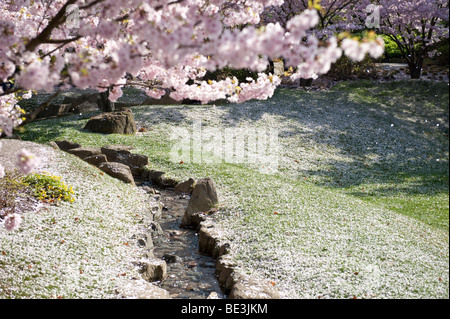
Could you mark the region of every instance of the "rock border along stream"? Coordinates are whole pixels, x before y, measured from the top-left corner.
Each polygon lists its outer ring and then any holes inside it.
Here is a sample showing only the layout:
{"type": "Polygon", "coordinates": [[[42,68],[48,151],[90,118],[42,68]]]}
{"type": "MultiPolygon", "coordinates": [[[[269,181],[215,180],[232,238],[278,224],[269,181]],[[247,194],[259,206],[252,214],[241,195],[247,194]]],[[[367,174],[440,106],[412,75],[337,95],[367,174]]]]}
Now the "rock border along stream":
{"type": "MultiPolygon", "coordinates": [[[[144,251],[145,259],[135,266],[140,267],[143,279],[153,285],[145,286],[146,292],[138,294],[137,298],[169,298],[192,299],[206,298],[261,299],[280,299],[280,293],[269,282],[250,277],[236,270],[227,255],[229,251],[229,244],[221,242],[218,237],[214,222],[211,217],[217,210],[218,199],[213,181],[207,177],[196,182],[192,179],[182,182],[165,177],[165,172],[147,170],[148,158],[143,155],[130,153],[131,147],[120,145],[109,145],[99,148],[84,148],[78,144],[67,141],[56,141],[49,143],[54,147],[70,153],[95,166],[111,176],[141,188],[148,193],[152,208],[143,226],[146,230],[141,234],[136,234],[137,243],[144,251]]],[[[136,298],[136,293],[118,288],[118,298],[136,298]]]]}

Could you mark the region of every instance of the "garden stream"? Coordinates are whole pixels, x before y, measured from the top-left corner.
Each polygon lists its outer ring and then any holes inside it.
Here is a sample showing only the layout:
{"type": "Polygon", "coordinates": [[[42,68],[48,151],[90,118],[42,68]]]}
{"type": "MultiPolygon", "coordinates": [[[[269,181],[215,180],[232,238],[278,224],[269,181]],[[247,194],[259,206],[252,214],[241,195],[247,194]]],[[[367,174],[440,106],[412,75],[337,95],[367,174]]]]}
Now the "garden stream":
{"type": "Polygon", "coordinates": [[[162,217],[158,222],[163,230],[163,234],[153,238],[154,246],[154,253],[155,257],[165,260],[167,264],[167,278],[157,284],[162,288],[168,291],[173,298],[180,299],[205,299],[209,296],[213,297],[217,293],[216,298],[226,298],[219,286],[215,272],[215,262],[210,256],[206,256],[199,253],[199,248],[198,233],[193,229],[180,228],[180,223],[189,202],[189,196],[185,195],[181,195],[172,190],[160,189],[161,196],[160,200],[164,207],[162,211],[162,217]]]}

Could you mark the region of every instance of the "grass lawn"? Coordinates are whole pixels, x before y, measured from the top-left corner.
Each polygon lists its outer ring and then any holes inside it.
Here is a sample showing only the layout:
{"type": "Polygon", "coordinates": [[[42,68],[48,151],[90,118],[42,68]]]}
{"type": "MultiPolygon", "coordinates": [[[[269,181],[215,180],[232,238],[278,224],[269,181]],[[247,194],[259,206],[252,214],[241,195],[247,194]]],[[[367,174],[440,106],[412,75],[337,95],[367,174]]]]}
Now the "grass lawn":
{"type": "MultiPolygon", "coordinates": [[[[91,113],[31,123],[22,135],[23,139],[43,143],[60,139],[67,139],[85,146],[102,146],[106,144],[133,144],[136,152],[149,156],[151,169],[159,169],[178,179],[212,177],[216,182],[222,206],[216,218],[223,240],[229,242],[233,249],[229,257],[234,264],[248,272],[274,282],[285,298],[449,298],[448,265],[449,194],[448,187],[448,84],[413,81],[376,84],[369,82],[343,82],[328,92],[311,92],[281,89],[269,101],[253,101],[242,104],[150,106],[132,107],[137,124],[150,131],[132,136],[94,134],[81,130],[91,113]],[[200,122],[202,132],[225,132],[228,128],[235,132],[276,132],[278,151],[274,158],[244,163],[222,161],[220,143],[212,139],[201,155],[196,148],[191,149],[191,160],[202,156],[203,162],[185,160],[181,162],[170,158],[174,144],[189,147],[190,140],[170,139],[177,128],[187,135],[193,134],[200,122]]],[[[252,154],[250,143],[246,148],[247,154],[252,154]]]]}
{"type": "Polygon", "coordinates": [[[100,174],[96,168],[67,153],[59,152],[51,159],[51,164],[44,170],[52,175],[61,176],[64,183],[73,187],[75,191],[75,199],[74,203],[62,202],[57,206],[44,207],[38,212],[24,212],[20,229],[9,232],[0,226],[0,299],[48,299],[53,298],[76,299],[100,299],[115,297],[115,288],[128,286],[131,277],[140,277],[138,269],[130,262],[140,260],[142,251],[134,247],[137,239],[132,237],[141,232],[142,218],[149,208],[143,192],[139,192],[137,188],[120,182],[105,174],[100,174]]]}

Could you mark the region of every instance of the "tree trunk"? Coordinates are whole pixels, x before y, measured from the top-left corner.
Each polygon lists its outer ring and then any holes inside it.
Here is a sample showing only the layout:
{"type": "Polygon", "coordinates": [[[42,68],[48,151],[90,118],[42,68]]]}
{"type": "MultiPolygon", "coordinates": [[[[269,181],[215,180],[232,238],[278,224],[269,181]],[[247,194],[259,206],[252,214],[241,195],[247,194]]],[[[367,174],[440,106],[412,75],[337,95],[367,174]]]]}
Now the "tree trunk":
{"type": "Polygon", "coordinates": [[[424,60],[423,58],[419,58],[419,60],[415,63],[409,63],[409,67],[411,79],[420,79],[422,73],[423,61],[424,60]]]}
{"type": "Polygon", "coordinates": [[[97,100],[97,104],[100,110],[104,112],[112,112],[115,110],[114,103],[109,100],[108,98],[109,94],[109,90],[104,91],[106,92],[101,92],[99,93],[99,97],[97,100]]]}
{"type": "Polygon", "coordinates": [[[271,59],[269,59],[269,65],[267,70],[265,70],[269,73],[275,74],[274,73],[274,61],[271,59]]]}
{"type": "Polygon", "coordinates": [[[312,85],[313,79],[311,78],[306,79],[302,78],[300,78],[300,86],[305,87],[310,87],[312,85]]]}

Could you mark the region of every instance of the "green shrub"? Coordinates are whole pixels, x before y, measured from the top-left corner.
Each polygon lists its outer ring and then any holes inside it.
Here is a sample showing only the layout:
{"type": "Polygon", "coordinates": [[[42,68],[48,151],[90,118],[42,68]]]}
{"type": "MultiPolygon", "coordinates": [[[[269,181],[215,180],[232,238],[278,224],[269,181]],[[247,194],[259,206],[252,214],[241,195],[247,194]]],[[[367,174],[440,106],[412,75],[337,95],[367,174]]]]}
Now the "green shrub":
{"type": "Polygon", "coordinates": [[[72,202],[76,199],[73,197],[74,193],[72,186],[67,186],[61,181],[61,177],[48,174],[44,172],[43,174],[32,174],[27,176],[23,178],[23,182],[30,186],[34,189],[34,196],[40,200],[50,203],[55,203],[60,200],[72,202]]]}
{"type": "Polygon", "coordinates": [[[385,43],[385,51],[382,60],[386,62],[404,62],[404,58],[401,51],[398,46],[392,39],[391,37],[385,35],[381,35],[385,43]]]}

